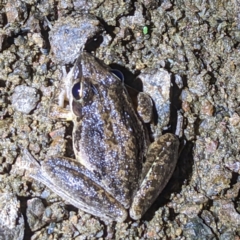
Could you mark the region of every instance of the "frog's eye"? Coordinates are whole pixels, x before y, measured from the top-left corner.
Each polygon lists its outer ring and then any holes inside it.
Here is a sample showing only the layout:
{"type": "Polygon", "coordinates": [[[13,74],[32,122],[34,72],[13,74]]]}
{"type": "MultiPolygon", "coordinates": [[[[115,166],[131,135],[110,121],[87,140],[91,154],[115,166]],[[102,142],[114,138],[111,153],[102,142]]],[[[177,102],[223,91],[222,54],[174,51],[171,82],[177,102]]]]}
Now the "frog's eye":
{"type": "Polygon", "coordinates": [[[112,69],[110,70],[111,72],[112,73],[117,77],[123,82],[124,82],[124,76],[120,70],[116,69],[112,69]]]}
{"type": "Polygon", "coordinates": [[[78,100],[81,98],[80,95],[80,87],[81,89],[80,83],[76,83],[76,85],[75,83],[72,89],[72,94],[75,99],[78,100]]]}

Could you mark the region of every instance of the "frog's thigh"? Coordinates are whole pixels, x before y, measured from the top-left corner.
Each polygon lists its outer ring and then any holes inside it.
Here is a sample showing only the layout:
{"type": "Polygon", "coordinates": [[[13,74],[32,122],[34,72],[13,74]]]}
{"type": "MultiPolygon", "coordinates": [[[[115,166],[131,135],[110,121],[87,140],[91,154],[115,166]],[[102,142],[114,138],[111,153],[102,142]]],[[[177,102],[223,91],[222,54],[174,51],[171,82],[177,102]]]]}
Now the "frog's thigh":
{"type": "Polygon", "coordinates": [[[94,215],[100,217],[105,220],[113,220],[121,222],[125,220],[127,216],[126,210],[109,194],[99,185],[100,179],[93,175],[93,173],[88,170],[82,165],[75,160],[63,157],[53,157],[49,159],[44,161],[41,166],[39,170],[31,174],[31,178],[32,177],[39,181],[43,183],[60,196],[69,202],[76,207],[84,211],[94,215]]]}
{"type": "Polygon", "coordinates": [[[137,220],[141,218],[145,212],[152,204],[163,189],[169,180],[175,168],[178,156],[178,152],[179,142],[176,136],[172,134],[165,134],[158,139],[150,145],[147,155],[147,159],[143,169],[144,178],[140,187],[136,195],[133,200],[130,210],[130,217],[137,220]]]}

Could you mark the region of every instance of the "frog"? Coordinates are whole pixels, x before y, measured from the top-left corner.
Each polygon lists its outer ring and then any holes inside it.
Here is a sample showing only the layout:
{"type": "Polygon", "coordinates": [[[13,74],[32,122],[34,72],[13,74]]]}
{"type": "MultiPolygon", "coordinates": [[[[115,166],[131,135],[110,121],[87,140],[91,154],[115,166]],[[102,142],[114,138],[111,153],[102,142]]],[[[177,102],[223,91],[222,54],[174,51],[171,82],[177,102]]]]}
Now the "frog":
{"type": "Polygon", "coordinates": [[[69,113],[73,122],[72,140],[75,159],[62,156],[52,156],[40,162],[35,159],[26,148],[24,152],[24,165],[30,177],[42,183],[69,203],[76,207],[105,221],[125,222],[128,217],[134,220],[140,220],[165,187],[174,171],[178,157],[179,140],[174,134],[168,133],[151,140],[147,125],[151,119],[152,111],[140,106],[141,102],[153,107],[151,98],[147,93],[139,92],[140,99],[149,99],[139,101],[139,106],[135,105],[123,80],[113,73],[112,69],[91,54],[83,50],[79,55],[73,67],[66,77],[65,84],[65,92],[69,102],[69,113]],[[145,111],[151,117],[144,118],[145,111]]]}

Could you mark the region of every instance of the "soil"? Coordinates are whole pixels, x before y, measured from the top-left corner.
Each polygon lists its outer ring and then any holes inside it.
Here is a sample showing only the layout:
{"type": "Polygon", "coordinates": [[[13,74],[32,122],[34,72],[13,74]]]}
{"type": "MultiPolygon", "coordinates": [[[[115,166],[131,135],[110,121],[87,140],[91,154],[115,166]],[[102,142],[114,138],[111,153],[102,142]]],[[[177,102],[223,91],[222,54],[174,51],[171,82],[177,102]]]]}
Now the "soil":
{"type": "Polygon", "coordinates": [[[240,2],[236,0],[206,0],[165,0],[161,1],[151,0],[126,1],[120,0],[76,0],[42,1],[0,0],[0,130],[1,134],[0,145],[0,216],[0,239],[203,239],[240,239],[240,204],[239,200],[240,178],[240,106],[240,2]],[[71,139],[72,123],[51,117],[50,107],[56,99],[63,66],[70,68],[81,50],[90,52],[111,67],[121,70],[128,85],[134,85],[137,79],[147,75],[149,80],[154,69],[162,69],[170,75],[171,84],[166,105],[166,120],[159,117],[163,132],[172,132],[178,134],[181,144],[178,163],[173,175],[167,186],[141,220],[137,221],[129,220],[123,223],[114,223],[108,224],[68,204],[42,184],[27,177],[21,167],[22,149],[27,148],[40,162],[52,155],[58,154],[74,158],[71,139]]]}

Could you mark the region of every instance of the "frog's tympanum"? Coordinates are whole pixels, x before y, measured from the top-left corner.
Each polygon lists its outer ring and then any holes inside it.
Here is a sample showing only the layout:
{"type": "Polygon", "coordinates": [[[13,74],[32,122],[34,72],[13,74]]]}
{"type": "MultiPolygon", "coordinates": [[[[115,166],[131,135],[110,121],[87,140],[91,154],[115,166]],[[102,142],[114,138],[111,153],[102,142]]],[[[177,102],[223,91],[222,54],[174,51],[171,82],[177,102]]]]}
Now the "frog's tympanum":
{"type": "Polygon", "coordinates": [[[123,83],[109,68],[84,51],[76,61],[68,81],[66,90],[74,125],[73,134],[73,147],[76,159],[59,156],[55,156],[39,163],[26,151],[26,158],[30,160],[28,172],[31,177],[43,183],[60,196],[76,207],[86,212],[108,221],[116,221],[121,222],[125,220],[129,214],[132,219],[140,219],[154,201],[165,186],[171,176],[177,162],[179,141],[173,134],[166,134],[157,138],[151,144],[144,119],[140,115],[136,110],[140,106],[134,107],[131,99],[123,83]]]}

